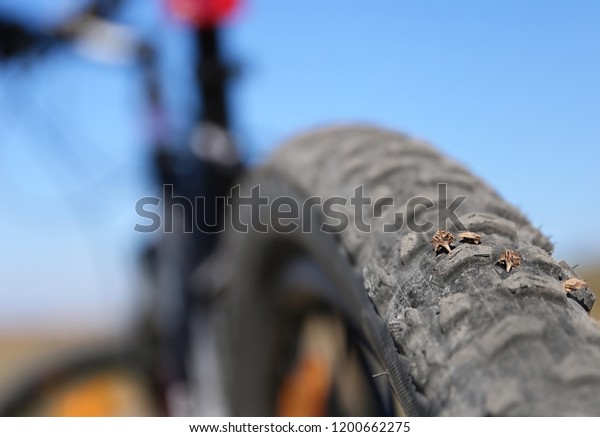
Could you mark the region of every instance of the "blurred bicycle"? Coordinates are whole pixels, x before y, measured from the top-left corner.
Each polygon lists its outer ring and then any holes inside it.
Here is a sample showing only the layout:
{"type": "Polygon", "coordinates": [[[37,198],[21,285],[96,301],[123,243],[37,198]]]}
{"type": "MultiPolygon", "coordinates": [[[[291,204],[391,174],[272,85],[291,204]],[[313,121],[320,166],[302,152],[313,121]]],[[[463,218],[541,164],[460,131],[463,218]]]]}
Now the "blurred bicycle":
{"type": "MultiPolygon", "coordinates": [[[[163,207],[161,234],[142,255],[147,301],[138,315],[135,333],[120,344],[79,351],[21,383],[0,411],[4,415],[339,415],[472,415],[597,413],[600,377],[586,366],[600,356],[593,345],[600,336],[587,316],[595,297],[567,264],[554,261],[550,242],[517,211],[471,173],[423,143],[395,133],[364,126],[332,127],[294,138],[260,169],[246,169],[233,136],[227,90],[234,69],[224,58],[221,46],[221,24],[239,7],[235,0],[173,0],[168,3],[175,15],[193,26],[197,56],[189,61],[195,72],[196,91],[202,106],[184,148],[178,146],[165,130],[166,109],[156,64],[161,51],[113,20],[122,3],[118,1],[95,1],[49,31],[37,31],[14,21],[0,20],[0,54],[3,60],[32,62],[72,44],[84,45],[101,57],[128,57],[138,65],[148,108],[152,158],[163,207]],[[331,221],[340,217],[328,202],[312,203],[308,199],[347,198],[358,187],[365,187],[374,200],[367,220],[371,226],[398,215],[387,206],[400,205],[414,225],[448,210],[439,186],[457,195],[468,194],[460,220],[443,229],[418,231],[398,225],[392,232],[366,231],[331,221]],[[288,217],[284,227],[238,231],[231,223],[270,223],[269,211],[292,213],[296,204],[298,215],[288,217]],[[423,210],[408,209],[413,199],[426,194],[431,201],[423,210]],[[200,222],[189,232],[189,217],[214,217],[214,223],[200,222]],[[568,357],[556,363],[554,356],[568,357]]],[[[350,216],[360,215],[350,199],[350,216]]]]}

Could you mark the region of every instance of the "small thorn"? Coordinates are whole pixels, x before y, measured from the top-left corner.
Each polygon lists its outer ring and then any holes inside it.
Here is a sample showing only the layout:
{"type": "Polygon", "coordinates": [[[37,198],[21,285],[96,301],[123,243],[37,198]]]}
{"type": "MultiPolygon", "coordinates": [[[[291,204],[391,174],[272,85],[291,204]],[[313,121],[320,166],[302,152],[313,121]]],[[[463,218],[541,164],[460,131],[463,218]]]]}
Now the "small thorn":
{"type": "Polygon", "coordinates": [[[521,258],[515,251],[509,250],[504,250],[497,262],[499,264],[505,266],[506,272],[510,272],[513,267],[519,267],[521,264],[521,258]]]}
{"type": "Polygon", "coordinates": [[[566,292],[573,292],[578,290],[587,288],[588,286],[587,282],[578,278],[570,278],[563,283],[563,287],[566,292]]]}
{"type": "Polygon", "coordinates": [[[440,228],[434,235],[430,241],[434,246],[434,252],[437,253],[440,248],[444,248],[448,253],[451,253],[452,249],[450,245],[454,240],[454,236],[449,232],[440,228]]]}
{"type": "Polygon", "coordinates": [[[481,236],[478,234],[473,232],[467,231],[463,232],[460,232],[458,236],[461,240],[470,244],[474,244],[477,245],[481,243],[481,236]]]}

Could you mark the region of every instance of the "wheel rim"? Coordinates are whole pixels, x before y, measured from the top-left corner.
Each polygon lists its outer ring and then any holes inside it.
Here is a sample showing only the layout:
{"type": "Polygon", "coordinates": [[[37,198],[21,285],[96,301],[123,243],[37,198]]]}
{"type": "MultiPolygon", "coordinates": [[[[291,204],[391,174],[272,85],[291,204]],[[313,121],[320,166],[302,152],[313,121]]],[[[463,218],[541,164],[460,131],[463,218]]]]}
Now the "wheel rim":
{"type": "Polygon", "coordinates": [[[373,374],[376,373],[367,357],[368,353],[356,336],[334,301],[327,297],[337,295],[331,290],[325,290],[326,284],[319,280],[318,266],[303,257],[287,264],[281,269],[273,291],[278,298],[279,325],[275,328],[288,334],[282,336],[274,354],[277,363],[274,368],[283,370],[276,382],[274,413],[279,416],[355,416],[386,415],[390,410],[383,405],[386,402],[373,383],[373,374]]]}

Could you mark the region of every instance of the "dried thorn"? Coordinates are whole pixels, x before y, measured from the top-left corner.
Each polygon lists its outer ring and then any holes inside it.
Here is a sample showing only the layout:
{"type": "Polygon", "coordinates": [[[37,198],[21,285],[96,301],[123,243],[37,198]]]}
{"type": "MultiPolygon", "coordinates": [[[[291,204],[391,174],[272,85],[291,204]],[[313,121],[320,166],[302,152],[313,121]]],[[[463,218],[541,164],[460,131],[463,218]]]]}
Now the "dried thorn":
{"type": "Polygon", "coordinates": [[[385,371],[383,372],[382,372],[372,375],[373,378],[377,378],[383,376],[387,376],[389,372],[385,371]]]}
{"type": "Polygon", "coordinates": [[[466,242],[470,244],[474,244],[477,245],[481,243],[481,237],[478,233],[470,232],[466,231],[468,232],[462,232],[458,234],[458,236],[461,240],[466,242]]]}
{"type": "Polygon", "coordinates": [[[450,254],[452,250],[450,245],[454,240],[454,236],[449,232],[445,230],[441,229],[435,233],[430,242],[434,245],[434,252],[438,252],[440,248],[444,248],[450,254]]]}
{"type": "Polygon", "coordinates": [[[515,251],[509,250],[504,250],[497,262],[497,263],[505,266],[507,272],[511,272],[510,271],[512,267],[517,267],[521,265],[521,258],[515,251]]]}
{"type": "Polygon", "coordinates": [[[583,280],[576,278],[571,278],[565,281],[564,280],[563,287],[566,293],[577,291],[577,290],[587,288],[588,286],[587,282],[583,280]]]}

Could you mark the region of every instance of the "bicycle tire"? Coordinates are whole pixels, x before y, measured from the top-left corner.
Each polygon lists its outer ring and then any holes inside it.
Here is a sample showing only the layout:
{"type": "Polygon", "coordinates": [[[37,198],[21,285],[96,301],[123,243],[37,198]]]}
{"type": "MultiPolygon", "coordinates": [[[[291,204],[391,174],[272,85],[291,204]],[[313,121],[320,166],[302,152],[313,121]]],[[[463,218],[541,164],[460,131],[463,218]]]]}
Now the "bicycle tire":
{"type": "MultiPolygon", "coordinates": [[[[476,416],[521,415],[600,415],[600,327],[588,314],[595,297],[586,287],[572,294],[564,292],[563,281],[578,276],[566,263],[553,260],[551,242],[515,208],[502,199],[493,189],[465,168],[425,143],[401,134],[369,126],[339,126],[318,130],[293,138],[281,147],[267,164],[241,185],[275,183],[280,189],[325,198],[333,196],[351,197],[355,187],[362,186],[367,196],[394,198],[394,207],[383,211],[368,210],[373,232],[362,232],[351,225],[335,236],[338,252],[323,248],[328,257],[344,258],[362,284],[360,292],[372,302],[375,315],[361,316],[371,318],[370,338],[383,361],[391,384],[405,412],[416,415],[476,416]],[[436,228],[423,233],[413,232],[405,226],[393,233],[381,231],[379,224],[405,209],[409,200],[417,196],[424,196],[434,201],[434,207],[418,211],[412,221],[435,220],[439,209],[438,184],[446,184],[449,198],[464,195],[468,197],[457,210],[460,221],[468,230],[480,234],[481,244],[456,243],[451,253],[435,252],[430,242],[436,228]],[[521,257],[521,265],[507,272],[497,261],[505,249],[515,250],[521,257]],[[392,354],[398,362],[389,369],[392,354]]],[[[364,299],[351,304],[362,305],[364,313],[369,311],[364,299]]],[[[262,244],[268,239],[257,235],[253,245],[262,244]]],[[[238,329],[239,340],[233,344],[242,345],[244,332],[238,329]]],[[[238,244],[249,235],[238,235],[232,238],[238,244]]],[[[460,229],[454,223],[447,230],[456,234],[460,229]]],[[[323,244],[305,241],[306,245],[323,244]]],[[[352,217],[352,208],[345,210],[352,217]]]]}

